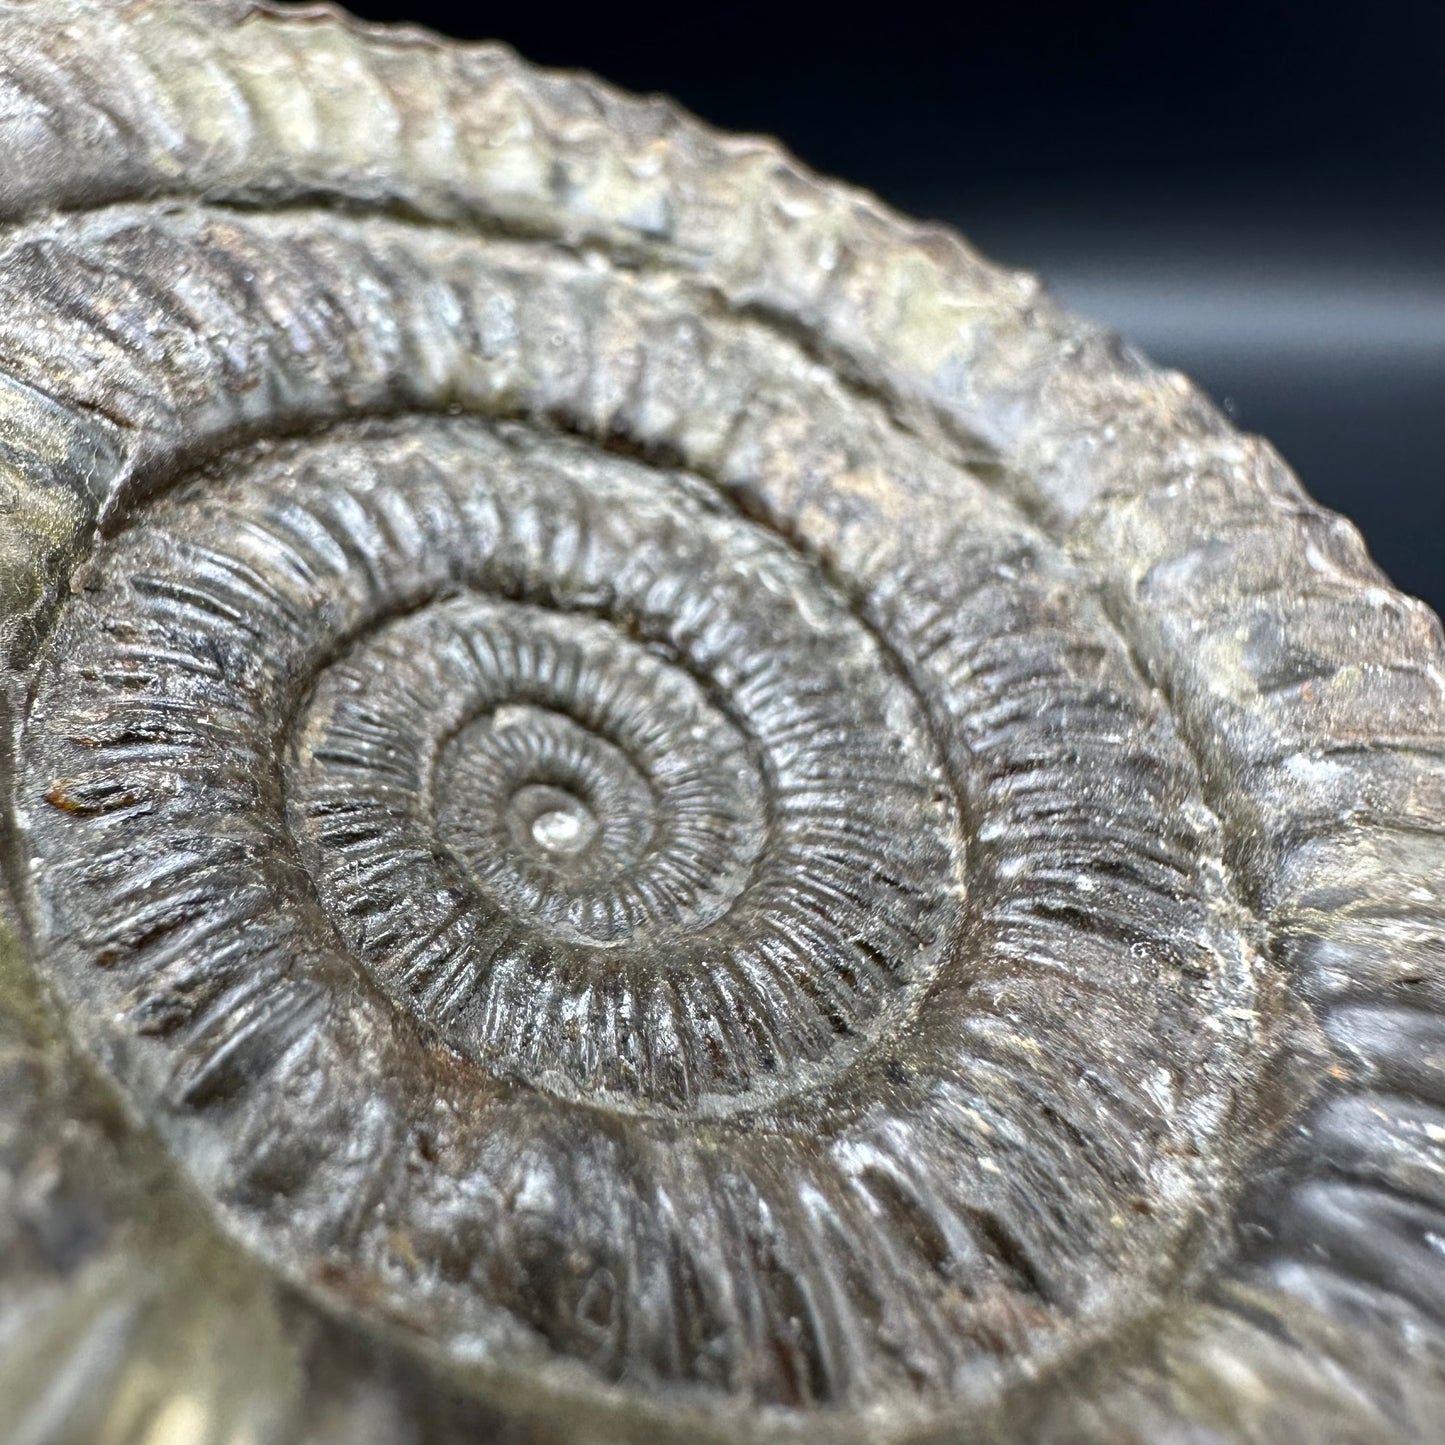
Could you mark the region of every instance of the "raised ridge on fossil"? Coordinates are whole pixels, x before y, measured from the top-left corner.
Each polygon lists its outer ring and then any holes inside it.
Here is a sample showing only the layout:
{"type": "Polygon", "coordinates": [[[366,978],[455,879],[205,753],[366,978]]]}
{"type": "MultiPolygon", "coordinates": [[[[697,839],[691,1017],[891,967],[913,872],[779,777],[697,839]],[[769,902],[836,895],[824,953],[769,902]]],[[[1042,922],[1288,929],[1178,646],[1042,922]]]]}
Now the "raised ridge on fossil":
{"type": "Polygon", "coordinates": [[[1148,1441],[1418,1438],[1445,1394],[1445,1078],[1441,1078],[1442,646],[1437,619],[1387,587],[1348,525],[1316,508],[1265,444],[1236,434],[1198,394],[940,232],[808,175],[766,142],[717,136],[667,105],[533,70],[506,51],[359,25],[322,6],[0,4],[0,773],[0,1066],[15,1085],[0,1095],[0,1435],[16,1439],[342,1441],[1148,1441]]]}

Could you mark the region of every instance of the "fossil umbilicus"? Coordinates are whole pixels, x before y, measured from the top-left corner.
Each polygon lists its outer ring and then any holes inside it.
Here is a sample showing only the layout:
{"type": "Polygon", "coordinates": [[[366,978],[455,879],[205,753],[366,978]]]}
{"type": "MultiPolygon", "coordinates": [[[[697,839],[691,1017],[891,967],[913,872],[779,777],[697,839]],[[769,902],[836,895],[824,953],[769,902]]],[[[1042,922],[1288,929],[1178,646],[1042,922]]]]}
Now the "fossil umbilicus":
{"type": "Polygon", "coordinates": [[[1313,505],[1267,445],[1236,433],[1198,393],[938,230],[806,173],[768,142],[718,136],[666,104],[528,68],[506,50],[360,26],[327,9],[65,2],[0,5],[0,602],[5,726],[0,1001],[0,1433],[9,1441],[1196,1441],[1423,1439],[1440,1416],[1445,1264],[1441,633],[1430,612],[1389,589],[1350,526],[1313,505]]]}

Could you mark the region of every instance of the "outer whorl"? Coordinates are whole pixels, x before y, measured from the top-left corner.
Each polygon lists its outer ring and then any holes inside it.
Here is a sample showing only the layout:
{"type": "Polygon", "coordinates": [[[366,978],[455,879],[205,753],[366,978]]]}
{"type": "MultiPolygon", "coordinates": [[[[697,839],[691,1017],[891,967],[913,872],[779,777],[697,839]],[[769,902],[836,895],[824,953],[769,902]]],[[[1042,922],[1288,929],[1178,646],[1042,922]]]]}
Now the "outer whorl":
{"type": "Polygon", "coordinates": [[[507,51],[358,26],[328,9],[67,2],[0,5],[0,616],[6,724],[0,979],[0,1426],[14,1440],[1355,1441],[1420,1438],[1445,1403],[1445,1030],[1441,1023],[1441,636],[1435,617],[1388,587],[1349,526],[1314,506],[1265,444],[1237,434],[1199,394],[941,232],[804,172],[767,142],[718,136],[666,105],[530,69],[507,51]]]}

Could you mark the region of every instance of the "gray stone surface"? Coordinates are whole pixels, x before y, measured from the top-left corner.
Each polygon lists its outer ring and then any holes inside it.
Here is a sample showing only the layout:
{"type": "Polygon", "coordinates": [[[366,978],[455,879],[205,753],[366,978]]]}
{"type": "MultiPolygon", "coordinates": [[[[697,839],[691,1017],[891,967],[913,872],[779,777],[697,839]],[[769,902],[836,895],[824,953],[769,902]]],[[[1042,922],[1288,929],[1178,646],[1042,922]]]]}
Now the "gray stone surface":
{"type": "Polygon", "coordinates": [[[805,172],[768,142],[716,135],[664,103],[533,70],[504,50],[361,26],[324,7],[0,3],[0,763],[0,1437],[23,1442],[819,1441],[1379,1441],[1428,1438],[1440,1412],[1445,1266],[1441,627],[1377,573],[1352,527],[1315,506],[1265,443],[1236,433],[1199,393],[942,232],[805,172]]]}

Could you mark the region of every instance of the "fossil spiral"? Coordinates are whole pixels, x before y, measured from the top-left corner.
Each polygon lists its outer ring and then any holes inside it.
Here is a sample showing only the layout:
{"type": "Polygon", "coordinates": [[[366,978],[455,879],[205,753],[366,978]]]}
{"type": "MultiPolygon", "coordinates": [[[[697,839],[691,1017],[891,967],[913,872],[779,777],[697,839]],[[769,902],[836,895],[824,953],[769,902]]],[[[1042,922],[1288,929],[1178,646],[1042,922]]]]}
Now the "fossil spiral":
{"type": "Polygon", "coordinates": [[[1442,656],[1437,619],[1383,581],[1351,527],[1314,506],[1265,444],[1237,434],[1199,394],[941,232],[805,173],[768,142],[717,136],[665,104],[533,70],[504,50],[361,26],[326,8],[65,2],[0,5],[0,625],[6,683],[0,989],[0,1421],[16,1440],[1356,1441],[1423,1438],[1445,1394],[1442,656]]]}

